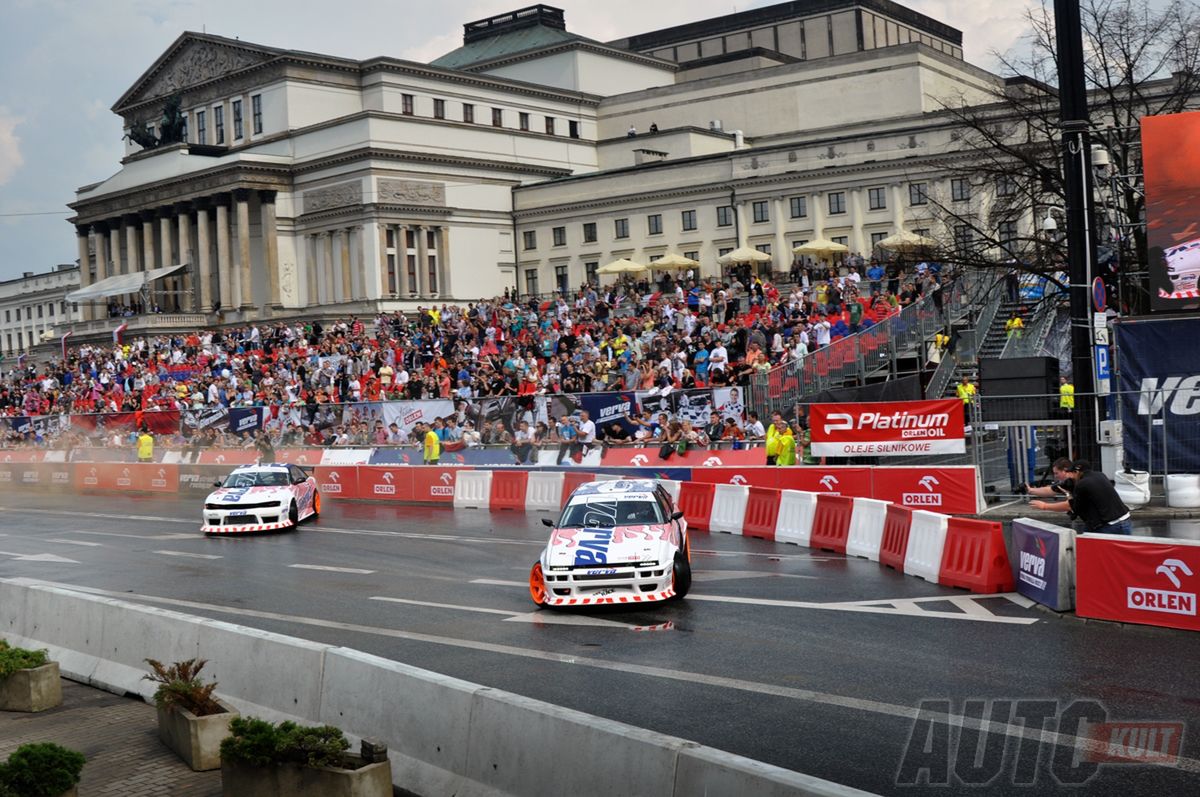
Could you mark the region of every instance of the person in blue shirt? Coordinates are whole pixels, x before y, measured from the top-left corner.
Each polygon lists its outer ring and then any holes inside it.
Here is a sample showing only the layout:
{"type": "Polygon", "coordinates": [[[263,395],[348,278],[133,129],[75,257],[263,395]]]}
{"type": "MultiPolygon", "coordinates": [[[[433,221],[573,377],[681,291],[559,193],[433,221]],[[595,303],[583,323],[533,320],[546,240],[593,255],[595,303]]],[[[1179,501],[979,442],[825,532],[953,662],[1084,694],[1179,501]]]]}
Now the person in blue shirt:
{"type": "Polygon", "coordinates": [[[872,296],[881,290],[881,283],[886,274],[885,269],[880,265],[876,263],[871,266],[867,272],[867,277],[870,282],[870,288],[872,296]]]}
{"type": "Polygon", "coordinates": [[[709,354],[708,350],[704,348],[700,348],[693,357],[693,369],[697,378],[702,381],[707,382],[709,366],[708,365],[708,358],[709,354]]]}

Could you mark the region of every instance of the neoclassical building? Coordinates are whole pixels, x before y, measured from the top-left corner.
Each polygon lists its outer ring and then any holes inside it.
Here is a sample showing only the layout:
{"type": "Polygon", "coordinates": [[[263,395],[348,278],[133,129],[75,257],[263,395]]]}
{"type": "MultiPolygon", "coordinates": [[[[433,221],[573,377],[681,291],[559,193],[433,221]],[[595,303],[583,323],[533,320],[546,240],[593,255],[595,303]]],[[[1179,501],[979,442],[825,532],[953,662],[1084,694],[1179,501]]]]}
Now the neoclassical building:
{"type": "MultiPolygon", "coordinates": [[[[580,284],[607,260],[625,256],[646,260],[671,250],[696,256],[709,273],[721,251],[748,244],[770,252],[782,268],[796,242],[819,236],[841,238],[859,252],[895,229],[929,226],[919,198],[940,189],[956,151],[954,131],[938,111],[946,97],[981,102],[1001,79],[962,61],[961,32],[888,0],[798,0],[605,43],[570,32],[562,11],[542,4],[464,25],[463,46],[426,65],[384,56],[361,61],[271,47],[199,33],[183,33],[113,106],[131,137],[117,173],[80,188],[72,205],[79,248],[83,318],[101,327],[107,302],[157,305],[181,324],[247,321],[316,313],[366,313],[493,296],[508,288],[537,294],[580,284]]],[[[965,201],[985,202],[983,191],[965,201]]]]}

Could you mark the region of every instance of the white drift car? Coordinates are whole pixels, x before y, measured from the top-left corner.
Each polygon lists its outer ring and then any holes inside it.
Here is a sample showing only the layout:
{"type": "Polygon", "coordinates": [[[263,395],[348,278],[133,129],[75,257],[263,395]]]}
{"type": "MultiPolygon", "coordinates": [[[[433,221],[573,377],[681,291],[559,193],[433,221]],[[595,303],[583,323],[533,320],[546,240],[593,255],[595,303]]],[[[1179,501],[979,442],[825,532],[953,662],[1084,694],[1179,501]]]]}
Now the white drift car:
{"type": "Polygon", "coordinates": [[[320,496],[315,479],[297,466],[284,464],[260,464],[238,467],[222,482],[217,483],[218,489],[205,498],[202,531],[209,534],[246,533],[294,527],[302,520],[320,515],[320,496]]]}
{"type": "Polygon", "coordinates": [[[575,490],[567,502],[557,523],[545,518],[543,522],[554,529],[549,542],[530,572],[529,586],[531,597],[537,605],[555,607],[652,602],[685,597],[691,583],[690,552],[686,522],[664,487],[652,480],[622,480],[586,483],[575,490]]]}

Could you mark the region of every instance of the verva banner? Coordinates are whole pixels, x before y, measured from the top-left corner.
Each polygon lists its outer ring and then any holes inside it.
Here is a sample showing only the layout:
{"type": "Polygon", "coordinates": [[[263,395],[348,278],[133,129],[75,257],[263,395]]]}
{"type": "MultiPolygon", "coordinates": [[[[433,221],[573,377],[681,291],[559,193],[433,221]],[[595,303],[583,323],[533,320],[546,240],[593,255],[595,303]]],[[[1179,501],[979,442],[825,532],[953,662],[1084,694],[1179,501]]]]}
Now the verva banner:
{"type": "Polygon", "coordinates": [[[977,487],[976,470],[974,466],[927,467],[919,466],[901,466],[897,467],[878,467],[870,470],[873,483],[872,497],[912,509],[921,509],[948,514],[974,514],[981,510],[977,487]]]}
{"type": "Polygon", "coordinates": [[[1196,606],[1200,589],[1200,542],[1178,540],[1164,541],[1108,535],[1081,535],[1076,538],[1076,611],[1079,616],[1200,631],[1200,615],[1196,606]]]}
{"type": "Polygon", "coordinates": [[[810,429],[813,455],[820,456],[907,456],[927,454],[965,453],[964,413],[962,401],[955,399],[925,401],[865,403],[816,404],[810,405],[810,429]]]}

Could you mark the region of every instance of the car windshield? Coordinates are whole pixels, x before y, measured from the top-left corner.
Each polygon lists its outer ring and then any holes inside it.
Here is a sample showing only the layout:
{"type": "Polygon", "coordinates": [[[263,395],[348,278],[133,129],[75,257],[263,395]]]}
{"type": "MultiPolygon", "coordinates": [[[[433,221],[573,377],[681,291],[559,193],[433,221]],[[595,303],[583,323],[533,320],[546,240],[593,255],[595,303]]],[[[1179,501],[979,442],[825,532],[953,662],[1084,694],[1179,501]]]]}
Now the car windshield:
{"type": "Polygon", "coordinates": [[[663,523],[663,518],[658,504],[650,500],[625,501],[612,500],[573,503],[567,506],[559,523],[559,527],[605,527],[642,524],[663,523]]]}
{"type": "Polygon", "coordinates": [[[246,488],[262,486],[286,486],[290,483],[287,472],[281,471],[254,471],[252,472],[239,472],[229,475],[222,486],[226,488],[246,488]]]}

